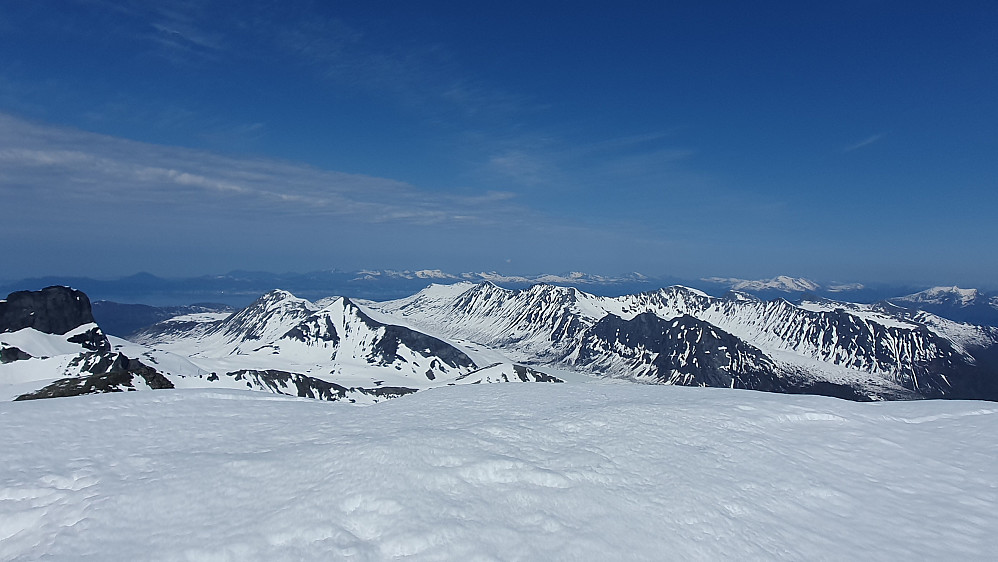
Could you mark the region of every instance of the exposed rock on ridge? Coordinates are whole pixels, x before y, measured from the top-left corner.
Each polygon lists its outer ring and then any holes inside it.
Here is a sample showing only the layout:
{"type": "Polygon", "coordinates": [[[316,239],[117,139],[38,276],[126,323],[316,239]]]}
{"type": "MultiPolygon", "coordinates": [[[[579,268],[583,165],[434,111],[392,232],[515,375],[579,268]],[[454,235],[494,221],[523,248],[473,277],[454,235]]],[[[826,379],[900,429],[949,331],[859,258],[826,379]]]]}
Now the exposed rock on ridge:
{"type": "Polygon", "coordinates": [[[89,298],[83,292],[63,286],[51,286],[38,291],[19,291],[10,294],[6,300],[0,301],[0,333],[17,331],[26,328],[32,328],[44,333],[62,335],[79,326],[94,322],[89,298]]]}

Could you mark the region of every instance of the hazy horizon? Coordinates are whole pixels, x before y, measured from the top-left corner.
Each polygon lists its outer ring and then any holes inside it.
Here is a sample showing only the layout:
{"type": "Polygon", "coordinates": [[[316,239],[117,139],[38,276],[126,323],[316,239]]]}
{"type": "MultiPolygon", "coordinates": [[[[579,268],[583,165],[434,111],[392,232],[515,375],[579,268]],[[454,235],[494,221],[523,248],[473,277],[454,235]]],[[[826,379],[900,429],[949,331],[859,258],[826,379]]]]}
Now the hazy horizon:
{"type": "Polygon", "coordinates": [[[921,283],[907,280],[883,281],[865,279],[827,279],[780,274],[766,277],[754,278],[726,275],[717,275],[697,277],[682,277],[674,275],[653,275],[638,271],[610,273],[573,270],[567,271],[507,271],[497,270],[451,271],[434,268],[406,269],[402,268],[364,268],[358,269],[324,268],[304,271],[275,271],[243,269],[188,275],[163,274],[147,271],[137,271],[122,275],[35,275],[16,278],[0,277],[0,283],[10,285],[32,280],[90,280],[105,283],[113,283],[147,277],[169,282],[206,280],[240,276],[281,277],[291,278],[322,274],[354,276],[352,280],[362,280],[362,273],[374,273],[381,281],[400,280],[448,283],[463,281],[479,282],[489,280],[501,285],[505,282],[511,286],[547,281],[555,284],[572,285],[585,289],[587,285],[608,286],[632,286],[644,283],[665,286],[671,283],[685,283],[722,286],[726,283],[775,281],[781,277],[818,283],[823,291],[831,289],[847,291],[849,287],[873,289],[904,289],[919,290],[937,287],[958,287],[962,289],[976,289],[988,292],[998,291],[998,284],[943,283],[921,283]],[[582,276],[576,283],[571,282],[573,274],[582,276]]]}

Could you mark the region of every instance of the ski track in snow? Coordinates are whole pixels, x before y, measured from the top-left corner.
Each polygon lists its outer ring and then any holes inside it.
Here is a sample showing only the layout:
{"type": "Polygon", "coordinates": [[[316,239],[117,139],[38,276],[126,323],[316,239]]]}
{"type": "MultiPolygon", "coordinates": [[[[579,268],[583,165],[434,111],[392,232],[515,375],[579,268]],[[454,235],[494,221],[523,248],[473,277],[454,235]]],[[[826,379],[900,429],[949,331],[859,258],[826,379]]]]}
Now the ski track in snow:
{"type": "Polygon", "coordinates": [[[597,383],[565,385],[480,385],[434,389],[364,408],[249,392],[206,389],[126,393],[0,404],[0,560],[458,560],[660,560],[664,559],[821,560],[991,559],[998,550],[998,406],[981,402],[934,401],[863,404],[819,397],[771,395],[756,391],[597,383]]]}

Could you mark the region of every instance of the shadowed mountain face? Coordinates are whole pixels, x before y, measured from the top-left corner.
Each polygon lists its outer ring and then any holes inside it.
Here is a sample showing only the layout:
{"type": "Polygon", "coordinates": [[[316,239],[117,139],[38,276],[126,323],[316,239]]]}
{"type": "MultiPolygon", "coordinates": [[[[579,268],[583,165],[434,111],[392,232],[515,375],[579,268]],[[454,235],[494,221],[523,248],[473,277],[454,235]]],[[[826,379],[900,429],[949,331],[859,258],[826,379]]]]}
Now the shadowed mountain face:
{"type": "Polygon", "coordinates": [[[783,390],[788,385],[779,383],[779,371],[774,363],[758,349],[719,329],[688,315],[671,320],[665,320],[651,313],[641,313],[629,321],[609,314],[592,327],[579,346],[577,365],[598,364],[602,359],[614,355],[623,360],[636,375],[650,378],[658,382],[688,386],[727,387],[771,391],[783,390]]]}
{"type": "Polygon", "coordinates": [[[998,348],[998,329],[956,323],[939,317],[892,306],[851,304],[828,301],[795,304],[780,298],[766,301],[737,292],[720,299],[682,286],[620,297],[599,297],[574,288],[539,285],[515,292],[489,284],[458,286],[433,286],[409,298],[367,305],[385,314],[395,315],[419,329],[503,351],[520,362],[555,365],[599,375],[669,384],[730,387],[792,393],[815,393],[855,399],[950,398],[998,399],[998,375],[987,351],[998,348]]]}
{"type": "Polygon", "coordinates": [[[0,332],[12,332],[27,328],[32,328],[44,333],[62,335],[79,326],[94,322],[90,300],[83,292],[61,286],[51,286],[39,291],[19,291],[10,294],[5,301],[0,301],[0,332]]]}

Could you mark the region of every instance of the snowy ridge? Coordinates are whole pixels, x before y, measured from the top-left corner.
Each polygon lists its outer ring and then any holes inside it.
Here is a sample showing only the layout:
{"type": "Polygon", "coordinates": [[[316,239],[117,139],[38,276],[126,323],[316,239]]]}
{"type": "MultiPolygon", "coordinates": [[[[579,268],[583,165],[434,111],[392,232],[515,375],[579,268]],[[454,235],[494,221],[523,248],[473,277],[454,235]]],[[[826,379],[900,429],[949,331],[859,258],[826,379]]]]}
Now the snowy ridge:
{"type": "MultiPolygon", "coordinates": [[[[376,312],[369,313],[364,307],[345,297],[331,297],[312,303],[284,291],[271,291],[245,309],[223,320],[180,325],[169,321],[154,326],[137,337],[136,343],[154,349],[148,356],[159,365],[165,356],[187,357],[199,368],[198,379],[233,388],[248,388],[320,398],[329,400],[346,399],[355,402],[369,402],[402,395],[419,389],[451,384],[468,384],[486,382],[557,382],[556,378],[530,370],[530,376],[520,376],[524,368],[502,360],[492,376],[470,376],[481,370],[474,360],[453,344],[410,328],[403,322],[382,322],[386,317],[376,312]]],[[[453,286],[433,286],[426,291],[427,298],[455,293],[453,286]]]]}
{"type": "MultiPolygon", "coordinates": [[[[711,277],[702,279],[704,281],[728,286],[731,290],[746,291],[761,291],[772,290],[793,293],[820,290],[821,285],[808,279],[781,275],[771,279],[757,280],[749,280],[734,278],[711,277]]],[[[852,289],[856,286],[844,285],[837,285],[837,291],[852,289]]]]}
{"type": "Polygon", "coordinates": [[[590,329],[563,361],[576,367],[624,378],[646,379],[667,384],[776,390],[773,386],[759,383],[756,379],[769,377],[776,369],[772,361],[757,349],[706,323],[687,315],[665,320],[647,311],[626,321],[615,315],[607,315],[590,329]]]}
{"type": "MultiPolygon", "coordinates": [[[[781,299],[766,301],[736,293],[720,299],[680,286],[614,298],[593,296],[574,288],[539,285],[515,292],[486,283],[470,287],[455,296],[457,290],[443,291],[432,288],[409,298],[368,305],[388,315],[402,318],[423,330],[500,349],[518,360],[581,368],[589,372],[619,376],[656,376],[661,382],[716,383],[719,379],[693,362],[694,349],[684,346],[688,355],[675,364],[698,367],[687,371],[648,369],[658,358],[636,348],[623,353],[619,344],[608,345],[610,338],[593,338],[592,329],[609,314],[626,322],[647,312],[665,321],[688,315],[739,339],[772,358],[778,356],[785,367],[772,370],[771,378],[780,378],[806,370],[829,381],[838,381],[841,367],[856,373],[849,379],[861,380],[860,372],[876,376],[881,383],[925,395],[948,395],[957,379],[969,375],[975,364],[964,339],[948,340],[962,330],[937,318],[897,315],[860,308],[851,309],[798,306],[781,299]],[[592,354],[599,350],[605,355],[598,360],[592,354]],[[830,368],[815,370],[815,366],[824,364],[830,368]],[[584,346],[595,346],[583,354],[584,346]]],[[[976,342],[989,345],[998,341],[981,332],[976,342]]],[[[755,367],[759,361],[728,363],[755,367]]]]}
{"type": "Polygon", "coordinates": [[[971,304],[979,298],[981,293],[976,289],[962,289],[956,286],[950,287],[935,287],[916,293],[896,298],[891,300],[901,301],[916,304],[921,304],[928,303],[937,304],[952,303],[961,306],[967,306],[971,304]]]}
{"type": "Polygon", "coordinates": [[[31,328],[0,334],[0,399],[27,399],[146,389],[212,387],[256,390],[319,399],[371,403],[436,386],[490,382],[560,382],[556,378],[507,362],[493,368],[491,376],[468,377],[480,367],[464,352],[449,343],[404,326],[376,321],[350,300],[342,297],[323,299],[321,307],[286,291],[274,290],[262,296],[250,306],[234,314],[182,316],[159,323],[131,342],[116,337],[110,342],[92,321],[62,335],[45,334],[31,328]]]}
{"type": "Polygon", "coordinates": [[[324,300],[325,307],[321,308],[304,299],[300,299],[285,291],[274,291],[263,296],[250,306],[224,320],[198,324],[178,330],[174,323],[156,325],[134,339],[138,343],[187,356],[196,361],[216,359],[235,359],[222,364],[250,369],[295,370],[303,366],[332,375],[359,369],[387,369],[392,376],[424,380],[453,379],[476,368],[474,362],[458,349],[440,340],[401,326],[383,324],[372,319],[347,298],[339,297],[324,300]]]}
{"type": "Polygon", "coordinates": [[[935,314],[942,317],[961,322],[986,325],[998,328],[998,295],[984,293],[976,289],[964,289],[955,287],[937,287],[909,295],[888,299],[894,304],[914,310],[919,310],[935,314]]]}
{"type": "MultiPolygon", "coordinates": [[[[520,290],[505,289],[492,282],[432,285],[410,297],[378,303],[331,296],[314,303],[282,290],[271,291],[246,308],[217,321],[205,316],[170,319],[139,334],[126,354],[142,361],[130,368],[134,375],[149,366],[181,386],[212,384],[282,393],[296,387],[298,395],[334,399],[367,400],[377,388],[421,389],[445,385],[490,382],[539,382],[550,377],[530,373],[537,366],[638,381],[691,386],[717,386],[792,393],[818,393],[859,400],[933,397],[998,399],[998,379],[994,372],[998,351],[998,329],[956,323],[923,311],[913,311],[888,303],[861,305],[818,299],[803,300],[799,306],[782,299],[766,301],[735,291],[720,299],[683,285],[618,297],[595,296],[573,287],[539,284],[520,290]],[[498,364],[493,373],[474,377],[469,375],[498,364]]],[[[65,376],[99,374],[116,363],[105,337],[97,331],[89,335],[98,353],[58,364],[65,376]]],[[[24,351],[11,346],[2,356],[17,363],[24,351]]]]}
{"type": "Polygon", "coordinates": [[[947,340],[965,356],[969,356],[974,348],[985,348],[998,344],[998,328],[987,326],[981,326],[950,320],[923,310],[911,310],[886,301],[873,304],[863,304],[842,302],[825,299],[805,299],[798,305],[802,308],[815,311],[832,312],[839,308],[849,313],[883,325],[905,328],[915,328],[922,326],[947,340]]]}

